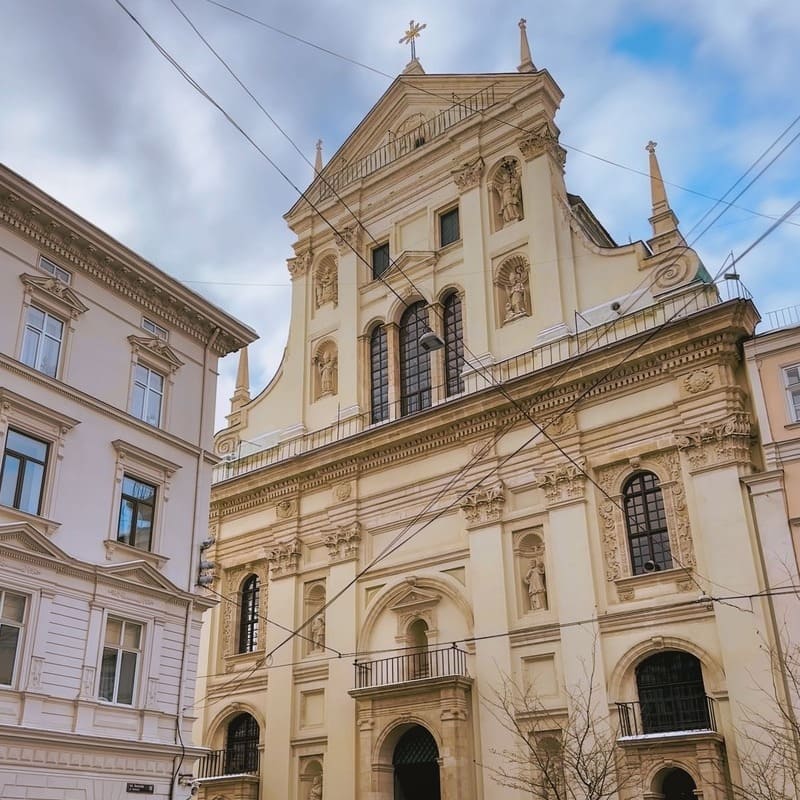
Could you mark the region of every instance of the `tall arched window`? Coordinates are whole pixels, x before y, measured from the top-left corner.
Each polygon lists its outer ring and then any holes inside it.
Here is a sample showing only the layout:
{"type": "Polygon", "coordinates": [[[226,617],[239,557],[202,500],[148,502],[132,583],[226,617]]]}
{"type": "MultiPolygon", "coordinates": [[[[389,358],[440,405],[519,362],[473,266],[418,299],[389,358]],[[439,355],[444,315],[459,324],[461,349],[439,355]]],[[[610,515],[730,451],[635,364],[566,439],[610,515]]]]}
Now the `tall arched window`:
{"type": "Polygon", "coordinates": [[[649,657],[639,664],[635,671],[641,712],[642,726],[644,734],[666,732],[706,730],[710,727],[709,703],[706,697],[700,661],[692,654],[681,651],[664,651],[649,657]]]}
{"type": "Polygon", "coordinates": [[[623,499],[633,575],[659,570],[672,569],[672,562],[664,503],[659,479],[653,472],[640,472],[631,477],[623,487],[623,499]]]}
{"type": "Polygon", "coordinates": [[[401,317],[400,326],[400,363],[401,415],[407,415],[431,406],[431,379],[430,356],[421,346],[419,342],[421,336],[428,331],[428,315],[425,303],[421,301],[408,307],[401,317]]]}
{"type": "Polygon", "coordinates": [[[252,652],[257,648],[258,636],[259,581],[257,575],[250,575],[243,584],[240,595],[240,607],[238,653],[244,653],[252,652]]]}
{"type": "Polygon", "coordinates": [[[445,370],[446,396],[454,395],[463,391],[462,371],[464,363],[462,312],[461,300],[457,292],[453,292],[445,298],[443,305],[444,338],[445,344],[445,370]]]}
{"type": "Polygon", "coordinates": [[[384,326],[376,326],[370,337],[370,385],[371,419],[372,423],[384,421],[389,418],[389,404],[388,400],[389,378],[388,354],[386,330],[384,326]]]}
{"type": "Polygon", "coordinates": [[[258,723],[249,713],[241,713],[232,719],[227,728],[226,747],[225,753],[226,757],[226,774],[254,773],[258,771],[258,750],[260,735],[258,723]]]}

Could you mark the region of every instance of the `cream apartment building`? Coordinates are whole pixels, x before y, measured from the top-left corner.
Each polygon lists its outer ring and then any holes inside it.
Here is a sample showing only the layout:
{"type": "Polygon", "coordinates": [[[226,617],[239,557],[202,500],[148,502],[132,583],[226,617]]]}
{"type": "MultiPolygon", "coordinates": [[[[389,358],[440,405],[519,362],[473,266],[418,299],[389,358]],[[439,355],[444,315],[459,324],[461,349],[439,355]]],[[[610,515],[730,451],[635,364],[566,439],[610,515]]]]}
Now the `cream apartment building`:
{"type": "MultiPolygon", "coordinates": [[[[428,75],[414,59],[336,152],[285,219],[297,238],[288,266],[292,282],[292,315],[285,355],[273,379],[251,397],[245,350],[226,428],[219,432],[211,509],[216,606],[209,615],[200,719],[201,741],[213,751],[194,766],[199,798],[232,800],[406,800],[499,800],[551,796],[576,776],[566,748],[571,721],[585,707],[607,743],[620,798],[724,800],[748,785],[747,761],[759,758],[750,708],[761,708],[770,724],[781,724],[771,686],[783,691],[768,650],[776,641],[748,482],[762,471],[753,401],[739,348],[755,329],[759,314],[735,280],[716,282],[684,240],[667,199],[653,142],[647,146],[652,190],[651,239],[618,246],[582,199],[568,191],[555,116],[563,95],[548,71],[534,67],[522,22],[519,70],[489,75],[428,75]],[[549,796],[533,763],[523,771],[536,794],[494,780],[528,744],[555,766],[549,796]],[[531,689],[533,706],[511,705],[515,736],[491,702],[513,685],[531,689]]],[[[774,535],[789,548],[787,526],[774,535]]]]}
{"type": "Polygon", "coordinates": [[[218,358],[254,340],[253,331],[181,285],[4,166],[0,168],[0,534],[0,797],[57,800],[110,800],[144,793],[161,798],[186,797],[188,789],[178,787],[178,773],[191,771],[193,706],[201,616],[212,603],[195,592],[202,543],[207,538],[207,514],[213,457],[212,433],[218,358]]]}

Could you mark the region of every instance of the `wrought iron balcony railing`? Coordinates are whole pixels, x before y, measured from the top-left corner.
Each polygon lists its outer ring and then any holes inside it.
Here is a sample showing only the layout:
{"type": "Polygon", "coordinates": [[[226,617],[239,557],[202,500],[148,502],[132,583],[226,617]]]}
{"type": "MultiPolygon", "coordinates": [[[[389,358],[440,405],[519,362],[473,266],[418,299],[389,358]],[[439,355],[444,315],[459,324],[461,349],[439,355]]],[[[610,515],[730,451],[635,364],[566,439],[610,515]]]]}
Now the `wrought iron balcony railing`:
{"type": "Polygon", "coordinates": [[[425,679],[459,676],[468,677],[466,662],[467,653],[454,646],[445,648],[419,650],[388,658],[370,661],[358,661],[354,662],[355,674],[355,689],[361,689],[397,685],[425,679]]]}
{"type": "Polygon", "coordinates": [[[644,702],[617,703],[620,729],[620,738],[632,738],[652,735],[677,734],[695,732],[717,732],[714,700],[708,696],[702,695],[693,697],[664,697],[644,702]]]}
{"type": "Polygon", "coordinates": [[[196,778],[200,779],[209,778],[215,778],[238,775],[259,775],[259,750],[257,746],[252,747],[230,748],[212,751],[199,759],[196,766],[196,778]]]}

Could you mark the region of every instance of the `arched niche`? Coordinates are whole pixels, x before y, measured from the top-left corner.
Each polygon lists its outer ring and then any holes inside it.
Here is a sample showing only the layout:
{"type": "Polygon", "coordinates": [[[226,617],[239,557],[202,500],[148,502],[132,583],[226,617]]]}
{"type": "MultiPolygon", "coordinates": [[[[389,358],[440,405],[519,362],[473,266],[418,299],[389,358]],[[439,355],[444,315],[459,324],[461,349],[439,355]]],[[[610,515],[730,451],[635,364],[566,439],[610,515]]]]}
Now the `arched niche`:
{"type": "Polygon", "coordinates": [[[524,218],[524,212],[522,194],[522,171],[520,161],[514,157],[508,156],[503,158],[489,171],[487,181],[491,213],[491,225],[494,233],[524,218]]]}
{"type": "Polygon", "coordinates": [[[527,258],[521,252],[504,258],[495,270],[494,278],[496,313],[501,326],[532,314],[532,306],[530,284],[530,266],[527,258]]]}
{"type": "Polygon", "coordinates": [[[326,598],[326,588],[324,579],[307,582],[304,587],[304,619],[309,619],[312,615],[316,615],[308,627],[306,636],[303,640],[303,655],[320,654],[325,651],[326,629],[324,612],[319,613],[325,604],[326,598]]]}
{"type": "Polygon", "coordinates": [[[315,756],[304,757],[300,762],[299,787],[300,788],[299,795],[300,800],[322,800],[324,789],[324,782],[323,765],[321,757],[315,756]]]}
{"type": "Polygon", "coordinates": [[[338,262],[335,253],[327,253],[319,259],[314,267],[313,276],[314,303],[316,310],[329,303],[336,307],[338,303],[338,262]]]}
{"type": "Polygon", "coordinates": [[[514,549],[517,578],[519,611],[521,615],[547,611],[549,607],[546,554],[543,528],[539,527],[514,533],[514,549]]]}
{"type": "Polygon", "coordinates": [[[325,340],[317,346],[313,358],[313,379],[312,383],[314,401],[328,395],[336,395],[338,391],[338,349],[336,343],[331,340],[325,340]]]}

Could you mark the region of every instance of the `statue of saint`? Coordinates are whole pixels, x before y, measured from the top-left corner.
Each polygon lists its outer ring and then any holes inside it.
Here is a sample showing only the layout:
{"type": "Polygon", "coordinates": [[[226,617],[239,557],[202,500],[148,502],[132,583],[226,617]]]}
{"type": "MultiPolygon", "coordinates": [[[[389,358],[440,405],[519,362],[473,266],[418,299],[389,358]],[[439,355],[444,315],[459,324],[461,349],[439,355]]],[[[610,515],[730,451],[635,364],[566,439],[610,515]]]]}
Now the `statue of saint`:
{"type": "Polygon", "coordinates": [[[547,609],[547,604],[545,578],[545,571],[543,559],[535,558],[530,561],[530,566],[524,579],[527,588],[529,600],[530,610],[534,611],[547,609]]]}
{"type": "Polygon", "coordinates": [[[329,264],[324,268],[319,271],[315,288],[315,293],[316,305],[318,308],[328,302],[336,302],[335,281],[335,270],[334,266],[329,264]]]}
{"type": "Polygon", "coordinates": [[[516,163],[512,159],[507,159],[501,165],[493,182],[494,188],[498,195],[500,211],[504,225],[521,219],[522,213],[521,182],[516,163]]]}
{"type": "Polygon", "coordinates": [[[507,301],[505,307],[505,320],[507,321],[527,314],[526,301],[526,291],[527,273],[525,269],[522,265],[518,265],[509,277],[507,287],[507,301]]]}
{"type": "Polygon", "coordinates": [[[335,370],[337,365],[337,361],[327,349],[322,355],[317,357],[316,361],[320,375],[320,384],[321,394],[330,394],[334,393],[335,370]]]}
{"type": "Polygon", "coordinates": [[[322,782],[322,777],[318,775],[313,779],[308,797],[308,800],[322,800],[323,795],[322,782]]]}
{"type": "Polygon", "coordinates": [[[324,650],[325,644],[325,623],[324,616],[320,614],[312,620],[311,627],[312,650],[317,651],[324,650]]]}

